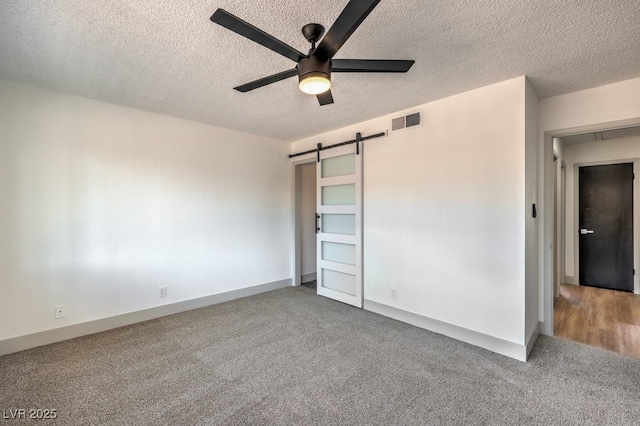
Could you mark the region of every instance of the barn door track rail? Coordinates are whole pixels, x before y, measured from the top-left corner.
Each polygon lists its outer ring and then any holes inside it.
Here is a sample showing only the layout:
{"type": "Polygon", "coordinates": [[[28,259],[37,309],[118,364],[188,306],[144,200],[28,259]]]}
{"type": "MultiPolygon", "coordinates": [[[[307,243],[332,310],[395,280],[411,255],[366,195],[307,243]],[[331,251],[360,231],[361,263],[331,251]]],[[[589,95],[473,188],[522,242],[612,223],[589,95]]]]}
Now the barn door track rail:
{"type": "Polygon", "coordinates": [[[342,146],[351,144],[356,143],[356,154],[360,154],[360,143],[372,139],[387,136],[387,131],[383,132],[377,133],[372,135],[363,137],[360,132],[356,133],[356,138],[351,140],[346,141],[330,145],[324,146],[320,143],[317,144],[317,148],[297,153],[291,154],[287,157],[291,158],[317,152],[317,161],[320,162],[320,151],[335,148],[342,146]]]}

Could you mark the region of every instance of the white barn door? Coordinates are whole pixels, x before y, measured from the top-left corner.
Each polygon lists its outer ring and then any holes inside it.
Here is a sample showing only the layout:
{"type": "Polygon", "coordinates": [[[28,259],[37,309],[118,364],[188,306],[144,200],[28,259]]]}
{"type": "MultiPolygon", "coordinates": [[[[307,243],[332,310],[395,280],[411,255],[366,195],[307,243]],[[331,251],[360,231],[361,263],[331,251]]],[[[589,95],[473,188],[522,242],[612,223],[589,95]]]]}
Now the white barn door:
{"type": "Polygon", "coordinates": [[[360,144],[360,153],[356,154],[356,144],[320,151],[320,162],[317,173],[317,294],[361,308],[363,303],[362,258],[362,147],[360,144]]]}

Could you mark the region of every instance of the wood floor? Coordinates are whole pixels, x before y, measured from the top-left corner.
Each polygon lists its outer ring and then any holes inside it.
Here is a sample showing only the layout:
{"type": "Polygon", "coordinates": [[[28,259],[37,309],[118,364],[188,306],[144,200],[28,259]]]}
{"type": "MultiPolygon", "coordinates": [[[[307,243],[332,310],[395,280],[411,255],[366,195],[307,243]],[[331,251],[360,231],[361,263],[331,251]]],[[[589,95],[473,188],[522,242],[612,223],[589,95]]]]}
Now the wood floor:
{"type": "Polygon", "coordinates": [[[632,357],[640,358],[640,295],[623,292],[583,286],[567,285],[561,285],[560,296],[554,300],[554,335],[569,340],[614,351],[632,357]]]}

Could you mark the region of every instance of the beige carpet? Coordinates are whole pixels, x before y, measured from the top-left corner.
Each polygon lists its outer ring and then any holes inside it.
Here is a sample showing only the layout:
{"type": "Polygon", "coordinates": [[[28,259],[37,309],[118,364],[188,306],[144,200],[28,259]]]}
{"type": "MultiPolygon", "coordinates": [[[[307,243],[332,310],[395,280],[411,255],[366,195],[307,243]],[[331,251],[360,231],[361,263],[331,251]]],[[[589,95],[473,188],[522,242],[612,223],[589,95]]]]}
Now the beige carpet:
{"type": "Polygon", "coordinates": [[[553,338],[541,337],[528,363],[523,363],[396,321],[320,297],[305,287],[284,289],[15,354],[0,357],[0,416],[16,409],[56,409],[59,417],[54,421],[33,421],[38,424],[169,424],[517,424],[636,425],[640,423],[640,360],[553,338]]]}

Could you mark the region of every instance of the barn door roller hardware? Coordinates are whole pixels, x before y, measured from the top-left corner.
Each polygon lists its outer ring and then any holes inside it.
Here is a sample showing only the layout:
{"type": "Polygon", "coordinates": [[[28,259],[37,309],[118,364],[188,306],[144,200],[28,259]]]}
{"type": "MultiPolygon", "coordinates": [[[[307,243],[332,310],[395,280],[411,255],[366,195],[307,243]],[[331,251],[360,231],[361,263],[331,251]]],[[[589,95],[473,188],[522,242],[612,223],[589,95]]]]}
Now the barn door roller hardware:
{"type": "Polygon", "coordinates": [[[359,155],[360,153],[360,143],[372,139],[387,136],[387,131],[382,132],[368,136],[363,137],[359,131],[356,135],[356,138],[351,140],[330,145],[324,146],[319,142],[316,149],[309,150],[293,154],[289,154],[289,158],[295,157],[312,153],[317,153],[317,161],[320,162],[320,151],[334,148],[355,143],[356,143],[356,154],[359,155]]]}

